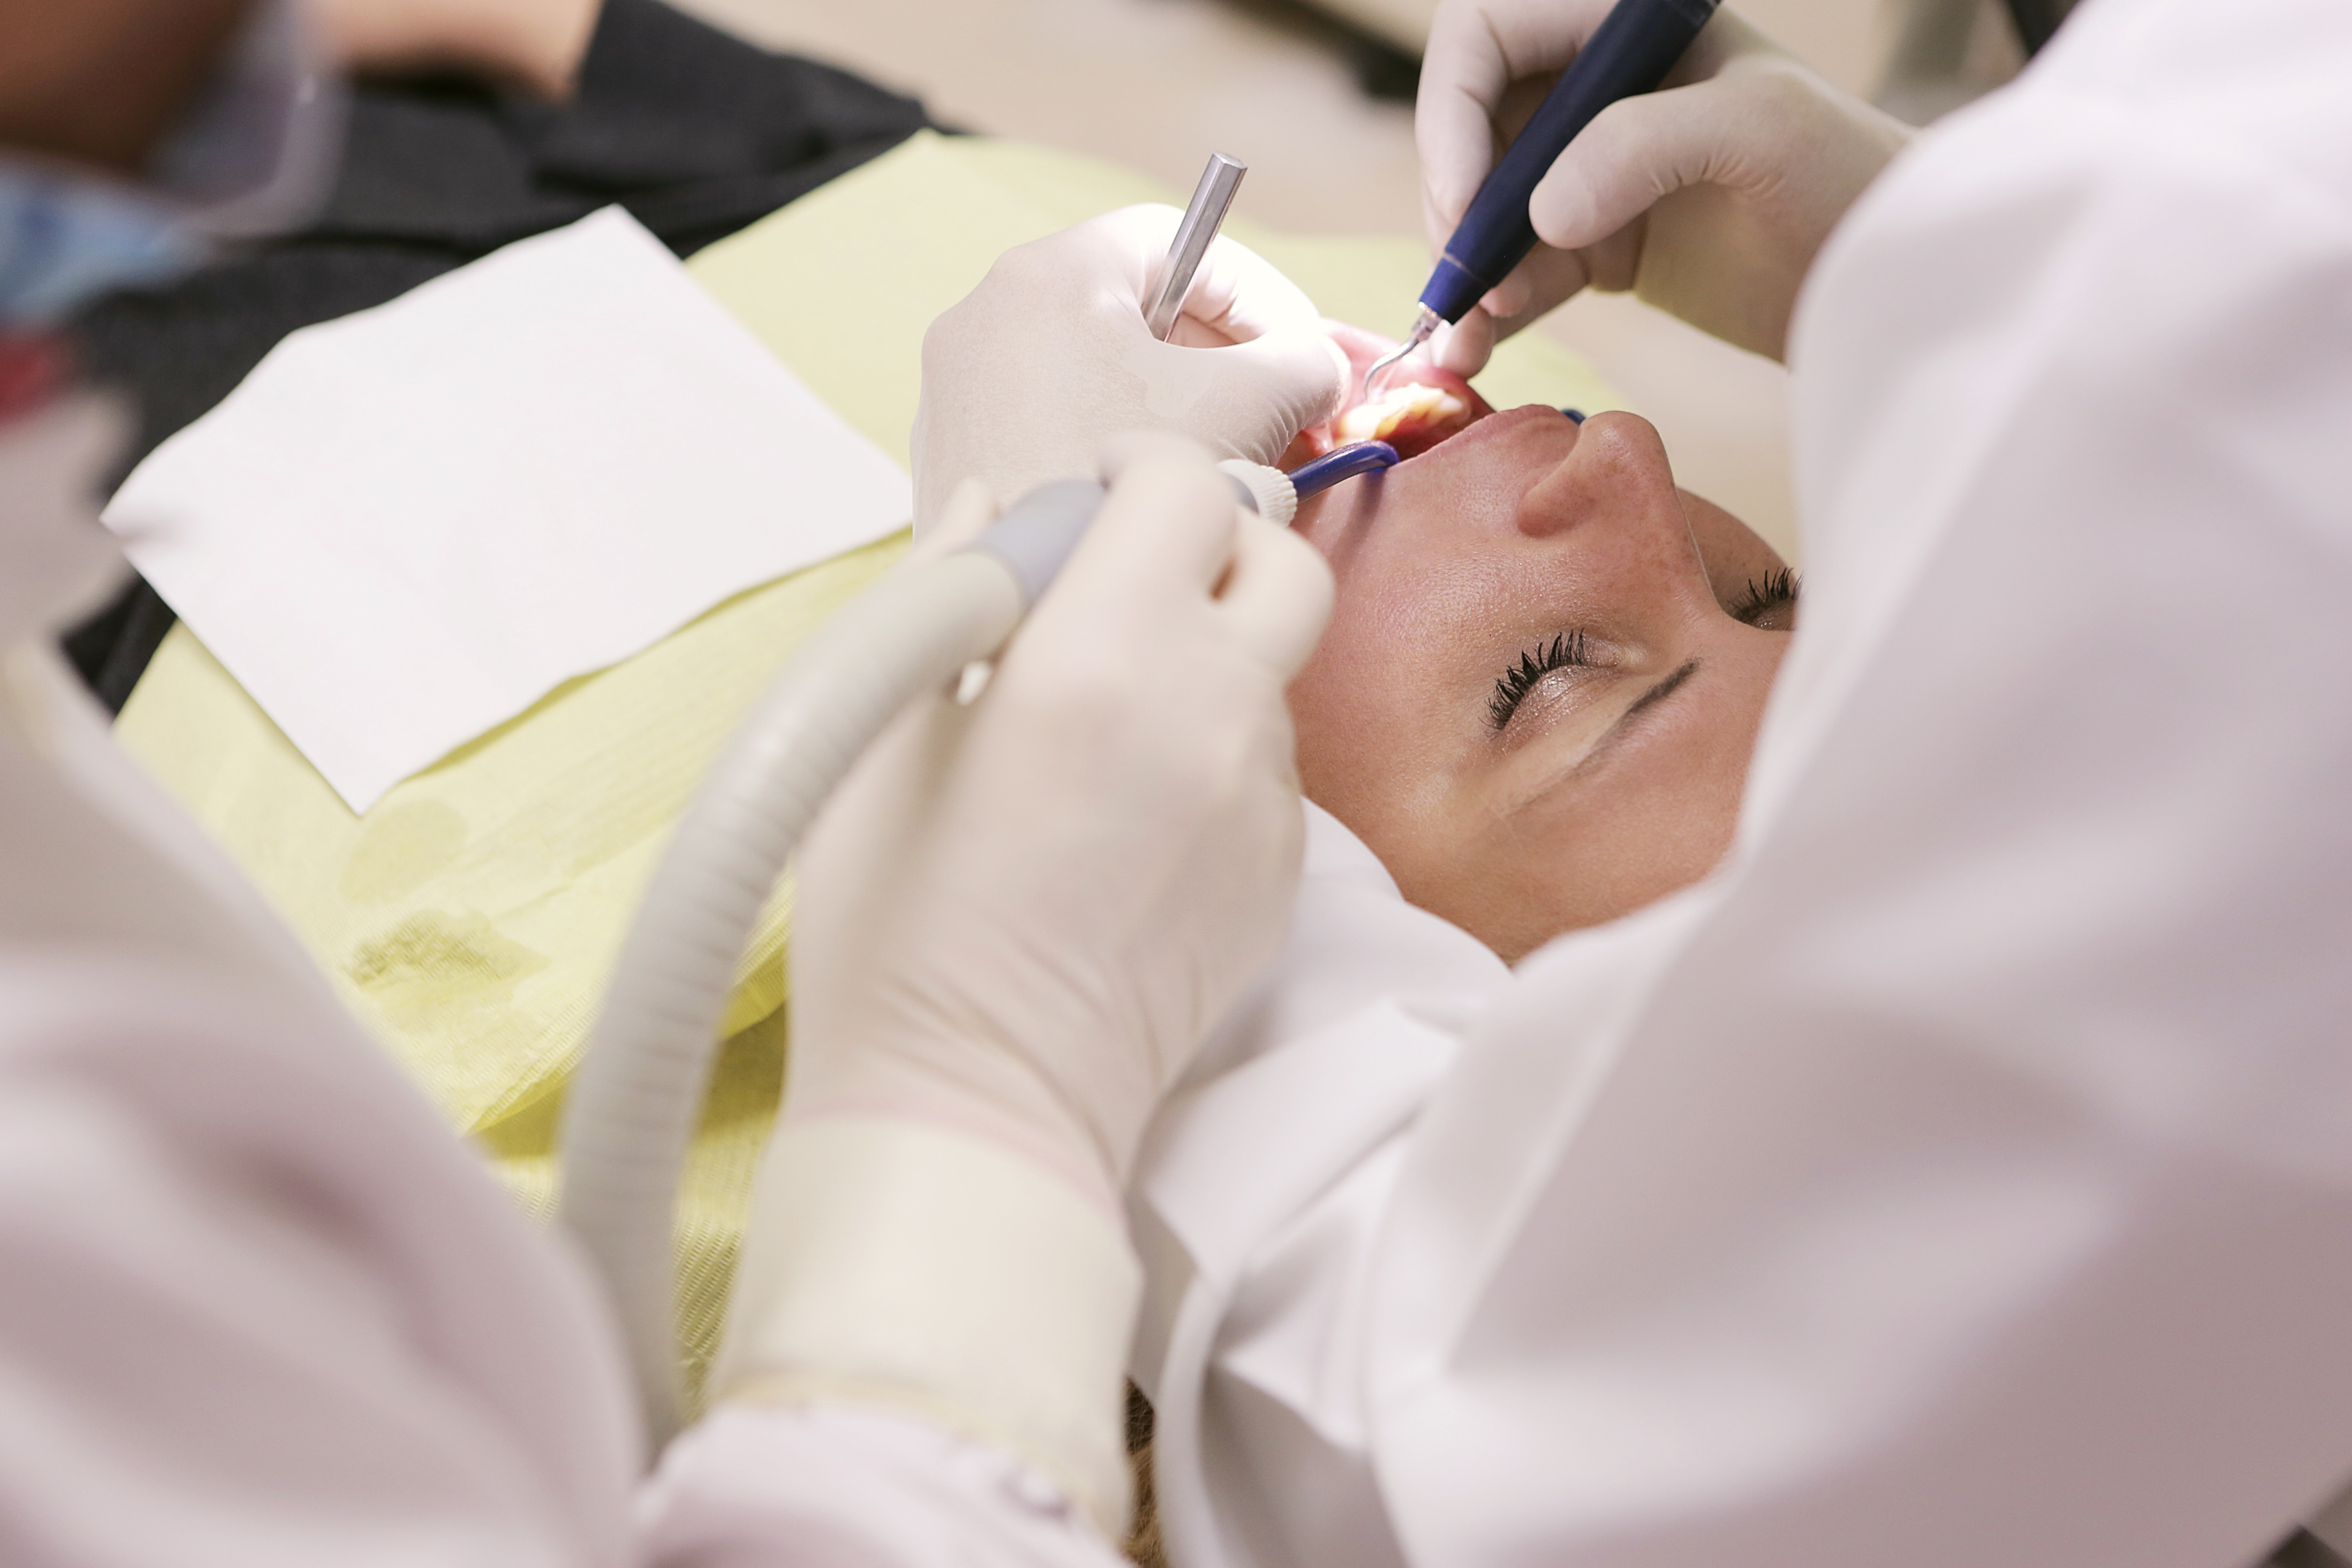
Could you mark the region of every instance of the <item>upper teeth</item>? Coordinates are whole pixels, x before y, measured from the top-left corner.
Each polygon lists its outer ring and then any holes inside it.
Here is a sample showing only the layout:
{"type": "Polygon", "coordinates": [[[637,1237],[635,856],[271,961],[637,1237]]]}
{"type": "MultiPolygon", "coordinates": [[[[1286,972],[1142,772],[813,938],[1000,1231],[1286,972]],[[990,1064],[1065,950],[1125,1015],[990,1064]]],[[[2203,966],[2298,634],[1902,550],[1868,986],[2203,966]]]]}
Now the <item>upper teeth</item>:
{"type": "Polygon", "coordinates": [[[1362,404],[1343,413],[1334,426],[1335,434],[1343,444],[1386,437],[1409,421],[1433,423],[1465,412],[1466,404],[1440,386],[1408,382],[1391,388],[1376,401],[1362,404]]]}

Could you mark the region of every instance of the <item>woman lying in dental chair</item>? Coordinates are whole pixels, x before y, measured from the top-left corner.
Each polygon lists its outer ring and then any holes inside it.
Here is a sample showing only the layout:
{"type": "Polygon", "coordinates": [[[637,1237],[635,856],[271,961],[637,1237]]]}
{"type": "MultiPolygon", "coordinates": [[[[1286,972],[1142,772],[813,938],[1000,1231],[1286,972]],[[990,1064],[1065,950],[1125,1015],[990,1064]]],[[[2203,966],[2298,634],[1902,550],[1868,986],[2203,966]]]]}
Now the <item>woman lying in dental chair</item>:
{"type": "MultiPolygon", "coordinates": [[[[1296,524],[1331,563],[1338,587],[1333,622],[1292,692],[1304,790],[1378,854],[1406,897],[1516,961],[1561,932],[1613,920],[1705,875],[1728,847],[1757,727],[1796,616],[1797,578],[1766,542],[1721,508],[1677,488],[1656,430],[1635,415],[1610,412],[1580,423],[1547,406],[1496,412],[1451,373],[1412,360],[1406,375],[1439,388],[1440,401],[1398,432],[1406,460],[1382,475],[1308,498],[1296,524]]],[[[1344,333],[1354,362],[1384,347],[1366,334],[1344,333]]]]}
{"type": "MultiPolygon", "coordinates": [[[[1118,368],[1168,379],[1143,397],[1139,417],[1182,405],[1198,411],[1189,426],[1221,450],[1292,468],[1343,442],[1380,437],[1398,448],[1399,466],[1305,499],[1294,525],[1328,562],[1337,587],[1333,622],[1290,693],[1304,791],[1375,853],[1408,899],[1515,962],[1560,932],[1614,920],[1706,875],[1728,847],[1758,725],[1795,616],[1798,578],[1768,543],[1723,509],[1676,487],[1657,431],[1631,413],[1579,419],[1539,404],[1498,413],[1465,379],[1421,356],[1405,360],[1367,400],[1360,375],[1394,344],[1360,328],[1316,319],[1305,297],[1252,253],[1223,240],[1169,348],[1130,342],[1118,368]],[[1252,446],[1229,423],[1241,399],[1182,378],[1206,374],[1179,351],[1241,337],[1272,398],[1316,416],[1278,456],[1252,446]]],[[[1163,209],[1116,213],[1007,256],[983,289],[934,328],[917,445],[919,501],[937,509],[948,476],[987,475],[1002,501],[1039,465],[1078,462],[1071,443],[1017,428],[1083,355],[1039,351],[1037,382],[1010,344],[979,345],[1015,290],[1061,285],[1080,258],[1130,272],[1171,219],[1163,209]],[[985,416],[955,381],[957,363],[976,352],[996,355],[989,387],[1006,393],[985,416]]]]}

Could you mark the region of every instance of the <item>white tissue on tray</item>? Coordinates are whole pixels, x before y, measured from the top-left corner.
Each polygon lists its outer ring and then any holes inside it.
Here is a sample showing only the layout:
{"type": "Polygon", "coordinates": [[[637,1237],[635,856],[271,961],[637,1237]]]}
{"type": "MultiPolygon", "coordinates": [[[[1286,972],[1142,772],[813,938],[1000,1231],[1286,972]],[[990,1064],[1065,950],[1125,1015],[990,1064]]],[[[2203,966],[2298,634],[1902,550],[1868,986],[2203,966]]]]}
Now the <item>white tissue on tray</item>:
{"type": "Polygon", "coordinates": [[[563,680],[620,661],[734,594],[895,531],[912,510],[908,476],[845,424],[700,288],[660,243],[617,207],[518,243],[380,307],[290,334],[220,406],[165,443],[133,472],[105,513],[132,562],[355,812],[364,812],[389,786],[529,706],[563,680]]]}

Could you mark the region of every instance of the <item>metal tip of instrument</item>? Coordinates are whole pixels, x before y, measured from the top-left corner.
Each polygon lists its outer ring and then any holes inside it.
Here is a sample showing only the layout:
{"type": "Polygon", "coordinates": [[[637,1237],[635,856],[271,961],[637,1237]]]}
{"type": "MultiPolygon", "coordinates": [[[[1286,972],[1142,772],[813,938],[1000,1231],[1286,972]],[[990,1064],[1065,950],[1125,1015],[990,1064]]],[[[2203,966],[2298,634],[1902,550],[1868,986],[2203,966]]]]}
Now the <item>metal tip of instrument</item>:
{"type": "Polygon", "coordinates": [[[1213,153],[1176,232],[1145,315],[1152,337],[1164,342],[1171,331],[1206,251],[1218,234],[1248,165],[1223,153],[1213,153]]]}
{"type": "Polygon", "coordinates": [[[1360,401],[1369,401],[1375,395],[1380,382],[1386,373],[1428,342],[1442,320],[1426,307],[1423,307],[1406,340],[1395,350],[1369,367],[1363,378],[1360,401]]]}

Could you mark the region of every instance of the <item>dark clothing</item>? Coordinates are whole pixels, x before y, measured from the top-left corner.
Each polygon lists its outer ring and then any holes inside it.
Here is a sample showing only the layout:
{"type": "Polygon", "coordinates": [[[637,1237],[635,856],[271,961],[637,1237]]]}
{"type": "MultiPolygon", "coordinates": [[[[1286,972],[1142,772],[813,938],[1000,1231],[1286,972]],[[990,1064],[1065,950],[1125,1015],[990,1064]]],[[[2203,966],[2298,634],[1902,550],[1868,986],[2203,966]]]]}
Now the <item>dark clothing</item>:
{"type": "MultiPolygon", "coordinates": [[[[165,290],[116,295],[76,323],[84,364],[93,379],[133,392],[143,419],[131,463],[221,401],[283,336],[298,328],[378,304],[512,241],[570,223],[616,201],[681,257],[730,234],[898,143],[928,122],[920,106],[834,68],[752,47],[651,0],[606,0],[572,101],[559,107],[457,79],[366,84],[354,90],[344,168],[322,216],[310,229],[230,259],[165,290]]],[[[71,659],[109,710],[119,710],[174,617],[143,580],[66,638],[71,659]]]]}

